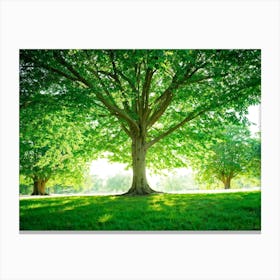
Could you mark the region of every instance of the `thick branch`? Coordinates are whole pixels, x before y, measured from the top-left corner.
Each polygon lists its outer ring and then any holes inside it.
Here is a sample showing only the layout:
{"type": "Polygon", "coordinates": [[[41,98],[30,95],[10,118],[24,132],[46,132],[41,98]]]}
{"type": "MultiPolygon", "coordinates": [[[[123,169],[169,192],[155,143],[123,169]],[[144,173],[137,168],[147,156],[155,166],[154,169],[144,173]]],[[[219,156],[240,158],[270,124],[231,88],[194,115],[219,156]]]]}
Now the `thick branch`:
{"type": "Polygon", "coordinates": [[[92,70],[92,71],[94,75],[98,80],[103,90],[106,94],[110,100],[112,102],[113,106],[117,107],[117,105],[113,97],[107,88],[102,79],[99,75],[98,71],[97,70],[95,71],[92,70]]]}
{"type": "Polygon", "coordinates": [[[52,72],[59,74],[59,75],[72,81],[76,82],[79,80],[74,76],[70,75],[59,69],[57,69],[47,64],[40,61],[34,60],[32,57],[25,54],[25,57],[29,59],[28,60],[36,65],[45,69],[52,72]]]}
{"type": "Polygon", "coordinates": [[[205,109],[198,112],[193,112],[190,114],[184,119],[176,125],[171,127],[165,132],[160,135],[149,142],[147,144],[147,148],[151,147],[153,145],[165,137],[170,134],[177,129],[193,119],[206,112],[208,110],[206,109],[205,109]]]}
{"type": "Polygon", "coordinates": [[[186,83],[188,84],[197,83],[214,78],[223,77],[224,77],[228,74],[220,75],[212,75],[196,78],[198,79],[192,80],[188,80],[196,71],[202,67],[197,67],[196,70],[191,72],[190,76],[184,78],[186,79],[182,80],[180,81],[182,82],[172,83],[170,86],[158,99],[158,103],[160,101],[162,102],[159,106],[158,108],[150,118],[148,121],[148,127],[152,127],[155,122],[159,119],[166,110],[170,104],[172,100],[173,96],[173,91],[183,84],[186,83]],[[172,87],[173,84],[173,89],[172,87]]]}
{"type": "Polygon", "coordinates": [[[170,85],[169,86],[166,91],[154,101],[155,104],[159,103],[166,98],[167,91],[170,90],[174,90],[178,88],[194,75],[198,70],[203,68],[206,64],[207,63],[203,63],[203,64],[191,70],[191,67],[186,68],[185,71],[184,75],[181,76],[183,77],[178,77],[180,76],[179,73],[176,73],[173,78],[170,85]]]}
{"type": "MultiPolygon", "coordinates": [[[[57,62],[67,68],[74,76],[68,74],[61,70],[44,63],[38,62],[34,60],[30,57],[28,57],[32,63],[33,62],[36,65],[40,66],[52,72],[54,72],[72,81],[79,82],[83,83],[86,87],[93,89],[94,88],[91,83],[81,76],[81,74],[73,68],[73,66],[66,61],[61,55],[56,52],[54,52],[54,56],[57,62]]],[[[115,116],[119,119],[125,120],[126,122],[132,126],[133,126],[136,131],[139,131],[139,128],[136,122],[132,119],[122,110],[115,105],[110,102],[98,91],[94,91],[95,94],[98,100],[108,109],[111,114],[115,116]]],[[[103,86],[103,90],[104,88],[106,86],[103,86]]]]}
{"type": "Polygon", "coordinates": [[[170,104],[172,100],[173,96],[173,87],[172,85],[167,89],[165,91],[162,95],[160,100],[160,104],[154,105],[157,109],[154,112],[150,117],[147,122],[148,127],[152,127],[155,122],[159,119],[166,110],[170,104]]]}
{"type": "MultiPolygon", "coordinates": [[[[135,86],[131,80],[120,71],[115,68],[117,72],[113,73],[102,70],[98,70],[98,73],[105,75],[110,78],[115,82],[116,82],[124,98],[126,99],[127,97],[123,88],[122,85],[120,78],[117,76],[119,76],[124,80],[128,82],[133,92],[137,94],[137,90],[135,86]]],[[[122,102],[123,104],[123,106],[127,113],[132,113],[132,108],[131,109],[127,100],[126,100],[122,102]]],[[[136,113],[136,109],[134,107],[135,111],[136,113]]],[[[130,106],[132,107],[134,106],[130,106]]]]}
{"type": "MultiPolygon", "coordinates": [[[[201,110],[195,110],[197,111],[191,113],[184,119],[176,125],[169,128],[168,130],[147,143],[147,148],[151,147],[153,145],[176,130],[180,127],[184,125],[186,123],[210,110],[214,110],[223,106],[233,101],[237,101],[240,97],[238,94],[234,94],[232,98],[226,99],[219,99],[215,102],[210,103],[207,107],[201,110]]],[[[258,85],[258,83],[253,82],[252,85],[250,82],[247,86],[246,89],[258,85]]],[[[237,92],[242,92],[242,90],[238,90],[237,92]]],[[[243,90],[245,89],[244,87],[243,90]]]]}
{"type": "MultiPolygon", "coordinates": [[[[96,78],[98,79],[104,91],[107,95],[111,101],[110,103],[99,91],[96,91],[95,93],[97,97],[104,105],[109,111],[119,119],[123,119],[124,120],[130,124],[139,132],[139,128],[136,122],[123,110],[118,107],[115,102],[112,96],[106,87],[106,86],[98,74],[98,71],[96,70],[91,69],[96,78]]],[[[80,75],[75,69],[62,58],[60,58],[61,60],[68,69],[79,78],[80,82],[81,81],[89,87],[92,88],[94,87],[82,77],[80,75]]]]}
{"type": "Polygon", "coordinates": [[[128,114],[131,114],[131,110],[128,103],[127,98],[127,97],[124,90],[121,82],[119,78],[118,73],[120,73],[117,69],[117,67],[115,61],[115,55],[113,51],[111,50],[110,49],[109,54],[110,58],[113,69],[113,73],[115,73],[111,75],[117,84],[121,92],[123,98],[122,103],[124,108],[128,114]]]}
{"type": "Polygon", "coordinates": [[[149,92],[151,85],[152,78],[154,73],[156,72],[151,69],[152,68],[147,68],[144,82],[142,90],[141,98],[140,103],[140,117],[144,119],[148,116],[147,115],[149,107],[148,102],[149,104],[149,92]]]}
{"type": "Polygon", "coordinates": [[[203,64],[197,67],[192,70],[188,67],[185,71],[184,75],[180,78],[178,73],[175,74],[169,87],[164,91],[162,95],[157,98],[154,102],[154,106],[157,108],[151,116],[149,120],[148,121],[148,127],[152,127],[155,122],[161,117],[171,103],[173,96],[173,92],[190,79],[199,69],[203,68],[206,64],[207,63],[203,63],[203,64]]]}
{"type": "Polygon", "coordinates": [[[92,87],[91,83],[84,78],[79,72],[74,69],[72,65],[67,62],[61,55],[59,52],[55,51],[53,53],[54,57],[57,61],[58,62],[67,68],[77,79],[77,80],[81,82],[85,85],[90,88],[92,87]]]}
{"type": "Polygon", "coordinates": [[[122,123],[121,126],[125,133],[130,137],[132,136],[131,132],[130,131],[125,125],[125,124],[122,123]]]}
{"type": "Polygon", "coordinates": [[[116,72],[121,76],[123,80],[127,81],[131,88],[133,92],[137,92],[137,89],[132,80],[130,79],[125,75],[124,74],[123,72],[119,71],[116,72]]]}

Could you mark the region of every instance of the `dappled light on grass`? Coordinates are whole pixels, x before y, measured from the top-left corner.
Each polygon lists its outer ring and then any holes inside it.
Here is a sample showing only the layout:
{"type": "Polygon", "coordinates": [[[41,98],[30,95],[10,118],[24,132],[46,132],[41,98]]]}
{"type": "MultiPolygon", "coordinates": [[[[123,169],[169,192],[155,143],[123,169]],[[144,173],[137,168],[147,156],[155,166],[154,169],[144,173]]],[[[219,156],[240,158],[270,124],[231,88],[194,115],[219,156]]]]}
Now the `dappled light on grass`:
{"type": "Polygon", "coordinates": [[[20,201],[20,229],[23,230],[260,230],[260,192],[241,192],[239,193],[207,194],[154,194],[146,196],[135,197],[119,196],[106,196],[60,197],[47,199],[24,199],[20,201]]]}
{"type": "Polygon", "coordinates": [[[70,211],[76,208],[74,207],[76,206],[67,206],[69,207],[65,207],[61,210],[64,211],[70,211]]]}
{"type": "Polygon", "coordinates": [[[162,195],[151,195],[148,199],[150,209],[154,210],[155,211],[162,211],[162,207],[163,201],[164,200],[162,195]]]}
{"type": "Polygon", "coordinates": [[[170,201],[171,200],[168,200],[164,201],[164,204],[167,206],[174,206],[174,202],[170,201]]]}
{"type": "Polygon", "coordinates": [[[110,220],[113,216],[112,214],[105,214],[103,215],[98,218],[98,222],[103,223],[104,223],[110,220]]]}
{"type": "MultiPolygon", "coordinates": [[[[74,197],[64,197],[59,199],[55,198],[50,199],[46,200],[42,199],[41,201],[40,199],[30,200],[31,204],[25,204],[23,203],[22,209],[27,209],[25,210],[32,209],[43,210],[47,209],[47,212],[53,212],[57,211],[61,212],[74,210],[76,206],[74,197]]],[[[82,200],[84,201],[78,205],[80,206],[86,206],[90,204],[90,200],[82,200]]]]}
{"type": "Polygon", "coordinates": [[[151,209],[155,211],[163,211],[165,207],[165,206],[170,207],[174,206],[174,199],[171,195],[157,194],[152,194],[154,195],[150,195],[147,199],[150,210],[151,209]]]}

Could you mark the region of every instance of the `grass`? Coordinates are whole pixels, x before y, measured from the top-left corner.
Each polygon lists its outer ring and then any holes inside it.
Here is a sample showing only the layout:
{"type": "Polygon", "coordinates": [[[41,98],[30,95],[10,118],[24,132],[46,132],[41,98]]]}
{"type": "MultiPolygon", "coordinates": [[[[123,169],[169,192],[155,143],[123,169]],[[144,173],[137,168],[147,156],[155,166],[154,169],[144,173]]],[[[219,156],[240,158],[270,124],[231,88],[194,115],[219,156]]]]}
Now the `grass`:
{"type": "Polygon", "coordinates": [[[89,196],[55,197],[23,199],[20,200],[20,230],[78,230],[82,231],[91,230],[143,230],[141,231],[151,230],[260,230],[261,226],[261,192],[249,192],[226,193],[210,194],[155,194],[147,196],[134,197],[120,196],[89,196]]]}

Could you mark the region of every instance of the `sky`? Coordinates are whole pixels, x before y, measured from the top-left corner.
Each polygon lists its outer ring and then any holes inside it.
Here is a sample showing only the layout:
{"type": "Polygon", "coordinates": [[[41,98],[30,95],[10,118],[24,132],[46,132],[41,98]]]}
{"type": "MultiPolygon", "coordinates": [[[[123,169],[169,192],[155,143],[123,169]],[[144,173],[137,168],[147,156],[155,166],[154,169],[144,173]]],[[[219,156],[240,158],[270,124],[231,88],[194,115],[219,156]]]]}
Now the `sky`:
{"type": "Polygon", "coordinates": [[[103,179],[106,179],[106,177],[110,177],[116,174],[121,173],[125,173],[130,171],[125,170],[125,166],[124,164],[116,163],[109,163],[107,159],[101,158],[103,159],[93,160],[90,169],[90,174],[95,175],[97,175],[103,179]]]}
{"type": "Polygon", "coordinates": [[[255,106],[250,106],[248,112],[249,110],[248,118],[251,122],[255,123],[255,125],[251,125],[250,129],[252,133],[254,133],[260,131],[261,125],[261,106],[259,105],[255,106]]]}

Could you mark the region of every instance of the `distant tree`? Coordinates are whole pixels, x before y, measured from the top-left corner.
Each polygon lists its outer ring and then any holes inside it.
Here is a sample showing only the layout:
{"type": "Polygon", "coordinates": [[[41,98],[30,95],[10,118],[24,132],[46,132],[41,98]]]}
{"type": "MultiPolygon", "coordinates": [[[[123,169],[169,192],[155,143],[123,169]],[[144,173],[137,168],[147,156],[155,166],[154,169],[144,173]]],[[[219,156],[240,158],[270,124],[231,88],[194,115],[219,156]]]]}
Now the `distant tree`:
{"type": "Polygon", "coordinates": [[[202,181],[214,183],[214,179],[217,179],[223,183],[225,189],[230,189],[232,179],[239,175],[252,176],[260,176],[260,155],[260,139],[251,137],[250,132],[245,126],[230,126],[223,130],[218,130],[212,140],[202,147],[200,152],[192,160],[193,165],[196,169],[198,178],[202,181]]]}
{"type": "Polygon", "coordinates": [[[121,174],[115,174],[115,175],[108,178],[106,183],[105,190],[109,192],[124,191],[128,188],[131,182],[131,179],[129,175],[120,173],[121,174]]]}
{"type": "Polygon", "coordinates": [[[167,192],[172,191],[176,192],[177,191],[182,191],[198,189],[197,183],[195,181],[192,173],[186,173],[188,172],[182,173],[177,171],[179,170],[175,169],[174,170],[170,170],[167,174],[162,173],[164,174],[159,175],[159,179],[157,183],[158,187],[163,191],[167,192]]]}
{"type": "Polygon", "coordinates": [[[83,191],[83,192],[88,193],[95,193],[102,192],[102,191],[104,188],[104,181],[100,176],[96,175],[91,175],[90,178],[90,182],[87,186],[83,191]]]}
{"type": "MultiPolygon", "coordinates": [[[[65,185],[53,184],[49,186],[48,185],[47,190],[52,194],[70,194],[83,193],[84,191],[84,186],[79,184],[71,185],[65,185]]],[[[55,182],[54,180],[53,182],[55,182]]]]}
{"type": "MultiPolygon", "coordinates": [[[[43,90],[55,87],[57,97],[68,97],[67,102],[71,102],[80,108],[84,106],[99,108],[109,121],[107,125],[103,125],[99,136],[104,145],[98,148],[110,147],[113,151],[114,159],[131,159],[133,172],[133,181],[128,193],[137,195],[153,193],[155,191],[149,186],[146,176],[146,158],[150,159],[150,164],[169,165],[175,164],[168,155],[172,153],[166,149],[164,140],[171,136],[172,142],[173,147],[180,144],[181,139],[172,136],[182,129],[194,120],[204,119],[208,123],[225,116],[226,110],[231,109],[243,116],[249,105],[260,103],[260,89],[261,61],[260,50],[21,50],[20,55],[20,65],[23,91],[32,84],[43,90]],[[164,147],[156,145],[160,140],[164,147]],[[108,132],[114,134],[109,137],[108,132]],[[130,146],[130,150],[127,145],[130,141],[130,146]]],[[[184,135],[183,142],[191,136],[184,135]]],[[[103,117],[98,117],[99,124],[103,117]]]]}
{"type": "Polygon", "coordinates": [[[30,195],[30,194],[32,191],[32,186],[31,186],[28,184],[20,184],[20,188],[19,193],[22,195],[30,195]]]}

